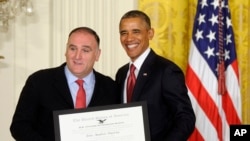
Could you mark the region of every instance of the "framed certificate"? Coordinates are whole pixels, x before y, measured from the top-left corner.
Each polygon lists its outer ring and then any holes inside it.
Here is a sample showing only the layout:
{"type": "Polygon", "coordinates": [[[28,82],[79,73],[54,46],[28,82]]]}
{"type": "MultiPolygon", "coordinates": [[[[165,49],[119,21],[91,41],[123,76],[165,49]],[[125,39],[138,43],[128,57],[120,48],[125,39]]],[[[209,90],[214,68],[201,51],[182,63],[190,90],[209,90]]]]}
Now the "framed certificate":
{"type": "Polygon", "coordinates": [[[53,112],[55,129],[55,140],[58,141],[150,141],[150,136],[148,120],[147,107],[146,102],[133,102],[135,103],[110,105],[106,106],[91,107],[84,109],[75,109],[55,111],[53,112]]]}

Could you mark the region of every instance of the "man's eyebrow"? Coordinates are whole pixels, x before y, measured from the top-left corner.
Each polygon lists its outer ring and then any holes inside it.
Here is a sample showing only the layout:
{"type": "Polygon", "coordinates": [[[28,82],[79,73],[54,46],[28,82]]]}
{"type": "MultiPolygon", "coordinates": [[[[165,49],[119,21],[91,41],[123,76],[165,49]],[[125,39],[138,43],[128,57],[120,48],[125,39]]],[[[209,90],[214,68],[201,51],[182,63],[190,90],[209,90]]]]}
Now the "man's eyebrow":
{"type": "Polygon", "coordinates": [[[131,31],[142,31],[139,29],[134,29],[131,31]]]}
{"type": "Polygon", "coordinates": [[[84,46],[80,46],[86,48],[92,48],[88,45],[82,45],[84,46]]]}
{"type": "MultiPolygon", "coordinates": [[[[86,48],[90,48],[90,49],[92,48],[88,45],[83,45],[80,47],[86,48]]],[[[77,45],[72,44],[68,44],[68,46],[75,47],[77,47],[77,45]]]]}
{"type": "Polygon", "coordinates": [[[67,43],[68,46],[75,46],[77,45],[67,43]]]}
{"type": "Polygon", "coordinates": [[[118,33],[122,33],[127,32],[126,30],[122,30],[118,33]]]}

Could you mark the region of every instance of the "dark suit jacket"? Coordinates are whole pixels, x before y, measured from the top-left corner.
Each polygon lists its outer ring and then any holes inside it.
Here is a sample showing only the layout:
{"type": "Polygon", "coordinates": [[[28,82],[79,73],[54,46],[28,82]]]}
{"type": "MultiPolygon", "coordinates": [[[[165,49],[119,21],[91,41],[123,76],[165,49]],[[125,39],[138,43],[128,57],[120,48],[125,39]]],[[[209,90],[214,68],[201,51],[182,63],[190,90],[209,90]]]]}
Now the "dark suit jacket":
{"type": "MultiPolygon", "coordinates": [[[[148,109],[149,123],[151,135],[151,141],[183,141],[187,140],[187,139],[194,129],[195,123],[195,117],[190,100],[188,96],[183,73],[179,67],[169,60],[166,59],[155,54],[152,49],[142,65],[137,78],[132,98],[132,102],[135,101],[146,101],[148,109]]],[[[120,89],[121,93],[123,93],[124,82],[125,82],[127,72],[129,68],[129,64],[126,64],[118,70],[116,76],[116,80],[120,89]]]]}
{"type": "MultiPolygon", "coordinates": [[[[69,89],[64,71],[65,63],[64,64],[56,68],[41,70],[33,74],[28,78],[24,87],[21,93],[13,118],[10,129],[13,137],[19,141],[55,141],[54,132],[53,115],[53,111],[57,110],[74,109],[73,101],[69,89]]],[[[111,78],[94,71],[95,76],[96,80],[93,96],[88,107],[104,105],[115,104],[120,103],[119,95],[117,91],[116,83],[111,78]]]]}

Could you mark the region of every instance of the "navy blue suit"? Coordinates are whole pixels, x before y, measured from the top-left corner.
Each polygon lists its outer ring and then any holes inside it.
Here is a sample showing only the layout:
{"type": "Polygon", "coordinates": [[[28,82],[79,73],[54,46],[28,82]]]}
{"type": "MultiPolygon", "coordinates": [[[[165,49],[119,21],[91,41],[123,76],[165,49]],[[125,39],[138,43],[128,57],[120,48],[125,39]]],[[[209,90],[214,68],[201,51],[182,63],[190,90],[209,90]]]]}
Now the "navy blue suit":
{"type": "MultiPolygon", "coordinates": [[[[191,102],[188,96],[183,73],[179,67],[169,60],[166,59],[155,54],[155,53],[152,49],[149,54],[146,58],[139,71],[133,93],[132,97],[132,101],[145,101],[147,102],[151,140],[152,141],[186,141],[187,139],[193,131],[195,126],[195,117],[194,112],[192,108],[191,102]]],[[[129,64],[126,64],[119,69],[116,75],[116,81],[120,90],[121,96],[123,93],[124,85],[129,67],[129,64]]]]}
{"type": "MultiPolygon", "coordinates": [[[[58,67],[38,71],[31,75],[27,80],[25,85],[22,90],[13,118],[10,129],[13,137],[18,141],[55,141],[54,132],[53,111],[58,110],[74,109],[74,106],[64,71],[65,63],[58,67]]],[[[117,93],[117,89],[115,81],[110,78],[99,73],[94,70],[96,81],[94,89],[93,96],[88,106],[89,107],[105,105],[116,104],[120,103],[119,95],[117,93]]]]}

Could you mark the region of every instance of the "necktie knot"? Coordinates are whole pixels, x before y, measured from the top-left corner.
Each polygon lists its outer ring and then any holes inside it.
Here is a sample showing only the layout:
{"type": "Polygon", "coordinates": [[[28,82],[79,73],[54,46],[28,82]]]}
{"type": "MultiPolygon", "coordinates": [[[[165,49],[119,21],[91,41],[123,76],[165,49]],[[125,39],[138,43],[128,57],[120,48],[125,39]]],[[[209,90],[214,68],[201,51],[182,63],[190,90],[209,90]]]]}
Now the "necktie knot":
{"type": "Polygon", "coordinates": [[[131,64],[130,69],[130,73],[134,73],[134,72],[136,68],[133,64],[131,64]]]}
{"type": "Polygon", "coordinates": [[[80,86],[78,87],[83,87],[83,80],[82,79],[78,79],[77,81],[76,79],[76,83],[80,86]]]}

